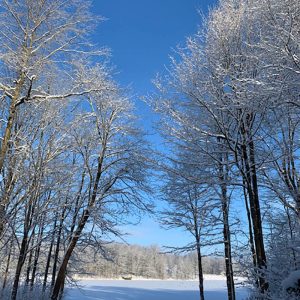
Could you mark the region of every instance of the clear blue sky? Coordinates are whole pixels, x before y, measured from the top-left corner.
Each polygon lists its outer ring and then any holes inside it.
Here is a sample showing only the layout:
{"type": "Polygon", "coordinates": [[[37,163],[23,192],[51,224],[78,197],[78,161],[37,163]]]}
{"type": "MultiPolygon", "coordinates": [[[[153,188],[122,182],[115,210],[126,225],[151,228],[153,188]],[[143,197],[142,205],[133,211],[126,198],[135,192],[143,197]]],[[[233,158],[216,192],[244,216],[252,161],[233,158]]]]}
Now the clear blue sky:
{"type": "MultiPolygon", "coordinates": [[[[137,102],[138,112],[147,131],[151,133],[151,122],[153,116],[148,108],[138,101],[139,97],[146,95],[153,90],[151,81],[157,73],[161,73],[169,63],[169,57],[177,45],[184,45],[185,39],[197,31],[200,21],[198,10],[207,13],[208,7],[215,4],[216,0],[93,0],[95,13],[108,19],[98,27],[94,39],[98,45],[110,47],[112,53],[111,61],[118,71],[115,78],[122,86],[130,86],[137,102]]],[[[189,237],[177,230],[167,231],[160,229],[158,224],[153,220],[146,218],[139,226],[126,228],[133,235],[126,240],[132,243],[147,245],[151,244],[166,245],[174,245],[183,244],[189,242],[189,237]]]]}

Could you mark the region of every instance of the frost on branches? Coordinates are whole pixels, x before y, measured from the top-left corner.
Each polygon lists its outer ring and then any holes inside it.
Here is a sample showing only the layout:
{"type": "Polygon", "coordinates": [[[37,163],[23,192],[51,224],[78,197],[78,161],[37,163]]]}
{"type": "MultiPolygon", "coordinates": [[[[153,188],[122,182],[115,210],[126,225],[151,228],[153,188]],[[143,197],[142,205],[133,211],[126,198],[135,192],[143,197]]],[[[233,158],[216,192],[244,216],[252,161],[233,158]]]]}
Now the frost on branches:
{"type": "MultiPolygon", "coordinates": [[[[96,257],[111,259],[108,244],[121,237],[120,226],[141,219],[141,212],[153,212],[150,194],[163,203],[157,214],[164,228],[180,228],[190,234],[192,243],[165,249],[170,252],[191,252],[199,284],[199,299],[205,299],[204,256],[209,254],[223,258],[228,300],[236,300],[236,277],[242,275],[250,286],[252,299],[299,299],[300,263],[300,96],[300,0],[221,0],[202,22],[197,33],[186,40],[186,45],[178,50],[167,72],[154,81],[158,92],[148,100],[154,111],[159,114],[157,127],[165,142],[163,151],[150,150],[137,123],[132,102],[124,90],[113,80],[106,49],[91,45],[90,34],[100,20],[91,13],[91,2],[78,0],[0,0],[0,7],[0,90],[1,94],[0,111],[0,297],[15,300],[24,297],[56,300],[63,295],[66,283],[71,282],[74,274],[81,271],[86,248],[96,257]]],[[[151,275],[144,258],[143,274],[151,275]]],[[[133,270],[138,270],[138,260],[131,261],[133,270]]],[[[159,264],[159,257],[155,251],[151,257],[159,264]]],[[[159,267],[156,272],[162,275],[168,272],[159,267]]]]}
{"type": "MultiPolygon", "coordinates": [[[[163,173],[173,175],[172,184],[182,191],[192,192],[185,182],[206,188],[206,193],[198,196],[202,208],[212,199],[216,200],[214,210],[221,212],[218,220],[205,218],[216,231],[223,234],[224,254],[226,264],[228,299],[235,299],[233,274],[242,274],[248,278],[253,290],[253,299],[289,299],[297,294],[295,288],[283,289],[282,281],[299,269],[300,170],[299,151],[300,49],[300,1],[242,1],[222,0],[204,19],[198,33],[187,39],[185,47],[179,48],[168,73],[157,78],[155,82],[158,92],[149,101],[153,107],[161,115],[159,127],[172,152],[165,154],[160,165],[163,173]],[[239,223],[239,231],[234,227],[239,223]],[[171,164],[165,164],[167,158],[171,164]],[[219,219],[223,225],[219,228],[219,219]]],[[[188,204],[189,196],[178,193],[169,202],[180,201],[188,204]]]]}

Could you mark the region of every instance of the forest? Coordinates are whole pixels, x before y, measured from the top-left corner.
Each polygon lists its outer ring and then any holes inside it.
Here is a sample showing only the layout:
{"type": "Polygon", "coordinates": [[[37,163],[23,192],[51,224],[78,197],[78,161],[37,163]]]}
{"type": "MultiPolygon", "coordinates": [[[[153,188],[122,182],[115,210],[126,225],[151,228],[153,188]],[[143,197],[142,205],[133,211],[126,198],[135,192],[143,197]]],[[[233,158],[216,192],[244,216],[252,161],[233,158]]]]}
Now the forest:
{"type": "Polygon", "coordinates": [[[0,0],[0,89],[1,93],[0,112],[0,299],[63,299],[66,285],[74,281],[74,274],[86,273],[104,277],[116,277],[129,274],[152,278],[196,278],[199,282],[199,300],[205,300],[204,273],[225,273],[228,299],[236,300],[236,276],[242,276],[251,291],[248,299],[299,299],[300,293],[300,87],[300,0],[221,0],[201,17],[197,33],[189,36],[171,57],[169,66],[152,81],[156,91],[140,98],[155,116],[153,126],[163,142],[158,146],[153,144],[142,127],[131,90],[115,81],[109,49],[92,43],[91,34],[105,19],[92,12],[92,1],[72,0],[0,0]],[[148,249],[137,246],[118,245],[123,238],[122,226],[142,219],[146,214],[155,217],[165,229],[179,228],[191,235],[192,242],[184,246],[148,249]],[[148,261],[148,270],[139,269],[138,261],[148,261]],[[208,262],[215,261],[215,268],[210,268],[208,262]]]}
{"type": "MultiPolygon", "coordinates": [[[[73,269],[68,272],[74,272],[75,276],[90,278],[118,279],[124,277],[142,279],[159,279],[164,280],[168,279],[191,280],[197,279],[198,270],[197,265],[197,256],[196,252],[189,252],[185,255],[181,255],[172,253],[164,253],[160,247],[154,245],[150,246],[128,245],[114,243],[106,247],[106,258],[100,253],[93,254],[93,249],[85,249],[82,255],[83,259],[79,261],[74,261],[72,265],[73,269]]],[[[202,261],[203,271],[206,274],[210,274],[221,275],[225,273],[225,265],[222,257],[212,256],[205,256],[202,261]]],[[[239,268],[236,264],[235,269],[239,268]]]]}

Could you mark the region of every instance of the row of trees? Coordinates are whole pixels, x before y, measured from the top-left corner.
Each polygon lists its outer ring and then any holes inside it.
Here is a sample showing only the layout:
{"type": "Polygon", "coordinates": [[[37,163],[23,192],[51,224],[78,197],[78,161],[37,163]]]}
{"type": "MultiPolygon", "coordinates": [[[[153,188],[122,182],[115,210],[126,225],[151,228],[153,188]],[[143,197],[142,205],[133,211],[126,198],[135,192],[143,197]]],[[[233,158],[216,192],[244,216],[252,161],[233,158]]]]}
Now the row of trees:
{"type": "Polygon", "coordinates": [[[131,101],[112,79],[106,56],[107,50],[97,48],[89,42],[89,35],[100,19],[90,13],[91,2],[78,0],[1,0],[0,5],[0,37],[1,41],[0,60],[1,119],[0,128],[0,179],[0,267],[1,299],[26,299],[38,284],[42,285],[41,294],[34,297],[56,300],[62,294],[70,260],[77,260],[77,246],[91,245],[102,250],[104,240],[120,235],[116,226],[127,222],[125,216],[136,214],[139,209],[148,210],[148,204],[141,201],[141,194],[147,190],[144,179],[147,173],[145,144],[136,124],[131,101]]]}
{"type": "Polygon", "coordinates": [[[235,299],[234,273],[232,267],[234,250],[244,257],[237,257],[245,267],[245,273],[255,288],[253,298],[258,299],[291,299],[299,296],[299,242],[300,180],[299,170],[300,80],[300,2],[296,0],[221,0],[204,21],[197,34],[187,39],[185,47],[179,49],[166,75],[156,79],[155,83],[159,93],[151,99],[151,104],[160,115],[160,130],[172,152],[164,151],[160,164],[163,184],[162,195],[167,203],[166,209],[163,213],[163,224],[168,227],[182,227],[194,236],[194,243],[186,246],[185,250],[196,249],[198,254],[200,293],[200,299],[204,299],[202,256],[203,247],[223,241],[228,293],[228,299],[235,299]]]}
{"type": "MultiPolygon", "coordinates": [[[[81,255],[82,261],[78,262],[77,267],[73,272],[81,276],[89,277],[91,276],[101,278],[120,278],[123,276],[129,276],[145,278],[162,279],[197,279],[197,256],[195,252],[181,255],[170,253],[163,253],[162,249],[156,246],[152,246],[144,247],[136,245],[112,244],[106,246],[105,257],[100,253],[93,255],[93,248],[86,249],[81,255]]],[[[203,270],[205,274],[215,274],[219,275],[224,273],[224,262],[222,258],[214,257],[204,257],[203,262],[203,270]]]]}

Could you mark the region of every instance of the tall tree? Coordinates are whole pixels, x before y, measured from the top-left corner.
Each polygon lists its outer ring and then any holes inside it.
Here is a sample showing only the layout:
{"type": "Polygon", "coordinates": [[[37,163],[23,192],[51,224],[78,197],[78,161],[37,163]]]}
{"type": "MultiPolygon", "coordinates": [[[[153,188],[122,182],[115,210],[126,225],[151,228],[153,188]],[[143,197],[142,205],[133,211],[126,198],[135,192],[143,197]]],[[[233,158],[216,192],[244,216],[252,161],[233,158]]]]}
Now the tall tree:
{"type": "Polygon", "coordinates": [[[118,223],[122,215],[130,212],[134,207],[147,208],[143,203],[140,192],[144,189],[144,178],[147,168],[144,157],[145,151],[142,146],[141,137],[133,122],[133,118],[130,101],[122,95],[118,87],[106,77],[102,70],[98,68],[98,79],[95,83],[99,92],[90,93],[83,101],[87,110],[76,117],[72,135],[77,150],[80,155],[78,162],[89,173],[84,181],[85,191],[84,198],[78,217],[58,271],[51,297],[54,300],[58,298],[64,284],[68,263],[74,250],[86,227],[90,223],[103,232],[117,233],[113,226],[118,223]],[[85,126],[81,127],[83,121],[85,126]]]}
{"type": "MultiPolygon", "coordinates": [[[[62,0],[46,1],[20,1],[4,0],[0,2],[1,12],[1,30],[0,34],[2,43],[0,54],[1,65],[0,70],[0,87],[5,118],[1,130],[0,161],[0,172],[2,172],[5,164],[5,160],[10,147],[14,125],[18,114],[21,116],[26,103],[54,99],[61,99],[86,92],[81,89],[80,73],[75,71],[74,61],[87,54],[96,54],[84,40],[96,18],[89,13],[90,2],[73,0],[67,2],[62,0]],[[60,79],[64,78],[68,84],[57,86],[50,93],[49,88],[60,72],[60,79]]],[[[0,204],[0,237],[3,233],[5,222],[5,210],[9,202],[9,197],[2,197],[0,204]]]]}

